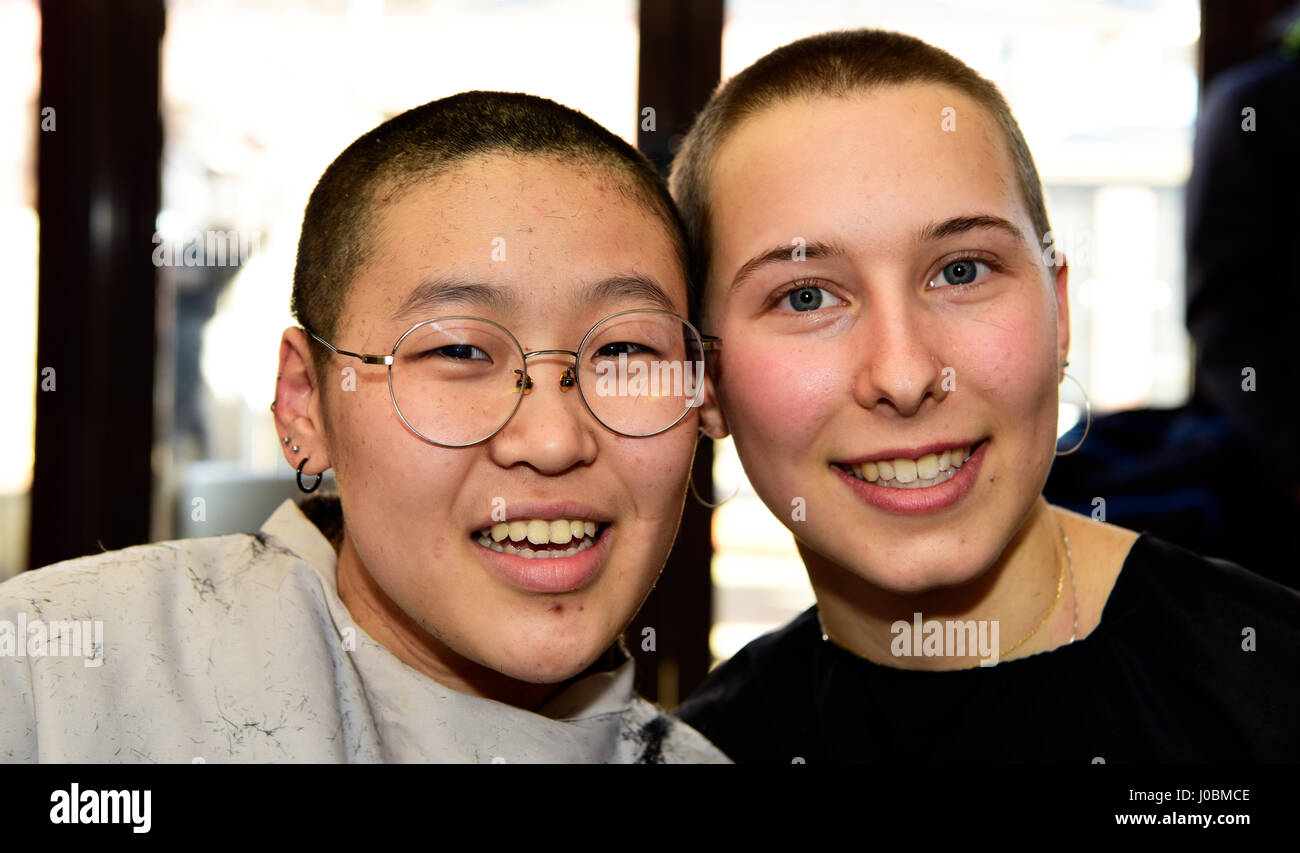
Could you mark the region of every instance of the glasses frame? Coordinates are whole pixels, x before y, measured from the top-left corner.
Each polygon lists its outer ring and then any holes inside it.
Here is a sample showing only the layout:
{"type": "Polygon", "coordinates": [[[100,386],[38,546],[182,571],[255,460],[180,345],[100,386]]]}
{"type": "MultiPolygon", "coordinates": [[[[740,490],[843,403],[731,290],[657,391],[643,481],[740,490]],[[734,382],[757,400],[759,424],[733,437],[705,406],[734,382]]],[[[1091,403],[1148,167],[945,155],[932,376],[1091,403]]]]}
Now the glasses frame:
{"type": "Polygon", "coordinates": [[[653,433],[638,435],[624,433],[606,424],[592,409],[575,370],[580,354],[597,328],[614,318],[631,314],[646,313],[662,314],[680,321],[699,338],[708,372],[708,355],[721,349],[722,339],[716,336],[703,334],[688,320],[670,311],[654,308],[636,308],[613,313],[596,322],[584,336],[577,350],[549,349],[525,352],[512,332],[500,323],[473,315],[452,315],[428,319],[417,323],[400,336],[389,355],[356,353],[337,347],[312,330],[306,323],[301,324],[303,331],[335,354],[359,359],[365,364],[387,366],[390,400],[400,420],[416,437],[431,445],[452,449],[472,447],[490,440],[506,427],[533,386],[533,380],[527,370],[527,359],[540,355],[565,355],[573,357],[573,365],[566,368],[559,381],[561,392],[576,386],[587,412],[601,427],[621,437],[634,438],[647,438],[659,435],[676,426],[696,406],[703,391],[703,384],[698,388],[694,399],[671,424],[653,433]],[[492,325],[504,333],[514,345],[524,365],[521,378],[517,386],[521,391],[514,407],[498,427],[485,437],[465,444],[450,444],[433,440],[416,429],[402,413],[393,388],[393,368],[396,353],[405,339],[422,326],[451,320],[471,320],[492,325]]]}

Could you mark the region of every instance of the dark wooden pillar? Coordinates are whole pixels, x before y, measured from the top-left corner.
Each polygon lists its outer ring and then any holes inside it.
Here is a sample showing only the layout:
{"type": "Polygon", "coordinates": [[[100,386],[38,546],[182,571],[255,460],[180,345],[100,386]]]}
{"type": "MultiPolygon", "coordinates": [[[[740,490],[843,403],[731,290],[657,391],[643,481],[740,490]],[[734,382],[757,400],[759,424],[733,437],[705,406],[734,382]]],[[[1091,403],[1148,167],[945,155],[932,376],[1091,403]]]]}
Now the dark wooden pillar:
{"type": "MultiPolygon", "coordinates": [[[[684,134],[718,82],[721,71],[722,0],[641,0],[638,93],[639,147],[665,175],[684,134]],[[643,110],[653,108],[653,130],[643,110]]],[[[641,694],[673,709],[705,678],[710,660],[709,633],[712,624],[711,539],[711,511],[689,497],[677,541],[659,583],[625,636],[638,664],[637,688],[641,694]],[[654,650],[647,649],[646,627],[654,630],[654,650]]],[[[706,437],[700,444],[693,471],[694,482],[703,499],[712,501],[712,444],[706,437]]]]}
{"type": "Polygon", "coordinates": [[[33,567],[94,552],[146,542],[149,537],[155,348],[155,273],[152,242],[160,197],[161,121],[159,107],[159,67],[165,8],[162,0],[135,0],[125,3],[42,0],[41,89],[42,128],[38,141],[39,287],[38,303],[36,432],[29,563],[33,567]]]}

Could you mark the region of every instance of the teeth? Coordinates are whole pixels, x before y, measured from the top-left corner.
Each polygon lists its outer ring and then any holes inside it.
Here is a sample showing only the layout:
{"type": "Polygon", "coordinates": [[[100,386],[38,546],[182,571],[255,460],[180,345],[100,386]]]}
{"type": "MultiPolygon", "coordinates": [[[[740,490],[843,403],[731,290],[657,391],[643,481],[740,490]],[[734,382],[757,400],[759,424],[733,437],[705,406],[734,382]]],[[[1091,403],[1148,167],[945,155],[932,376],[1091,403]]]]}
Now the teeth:
{"type": "Polygon", "coordinates": [[[531,559],[551,559],[571,556],[594,546],[594,541],[590,538],[584,538],[578,545],[562,550],[555,549],[541,550],[535,550],[525,545],[517,546],[507,543],[503,546],[496,544],[492,546],[495,550],[521,557],[531,559]]]}
{"type": "MultiPolygon", "coordinates": [[[[563,544],[575,541],[575,548],[589,547],[597,532],[599,526],[596,522],[563,519],[557,520],[532,519],[527,521],[497,522],[489,528],[475,532],[474,538],[481,544],[499,551],[504,550],[500,544],[505,540],[504,549],[508,554],[525,551],[533,553],[528,547],[513,547],[509,542],[518,543],[526,541],[532,545],[563,544]]],[[[552,555],[562,555],[566,552],[549,548],[545,553],[552,555]]]]}
{"type": "Polygon", "coordinates": [[[885,486],[899,488],[924,488],[944,482],[954,476],[969,458],[972,447],[966,446],[946,450],[941,453],[928,453],[917,459],[900,458],[862,463],[843,467],[859,479],[885,486]]]}

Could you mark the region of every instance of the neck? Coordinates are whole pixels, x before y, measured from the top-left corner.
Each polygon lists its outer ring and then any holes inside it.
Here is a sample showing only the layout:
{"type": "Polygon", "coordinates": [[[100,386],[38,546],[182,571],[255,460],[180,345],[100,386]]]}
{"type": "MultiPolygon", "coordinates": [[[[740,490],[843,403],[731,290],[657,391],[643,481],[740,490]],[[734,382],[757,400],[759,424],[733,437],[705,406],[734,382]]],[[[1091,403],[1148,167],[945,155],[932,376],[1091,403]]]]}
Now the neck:
{"type": "Polygon", "coordinates": [[[462,656],[425,630],[386,594],[363,564],[345,530],[338,563],[338,594],[358,625],[371,637],[405,664],[450,689],[512,705],[530,711],[535,711],[560,690],[562,684],[537,684],[512,678],[462,656]]]}
{"type": "Polygon", "coordinates": [[[851,571],[801,547],[814,589],[824,629],[834,642],[861,657],[892,668],[924,670],[954,670],[1031,655],[1067,643],[1072,633],[1074,603],[1069,574],[1062,578],[1066,558],[1055,513],[1040,496],[1012,540],[991,565],[965,583],[913,593],[897,593],[868,582],[851,571]],[[951,642],[957,623],[975,622],[976,633],[965,632],[964,652],[951,642]],[[931,637],[931,644],[922,649],[923,637],[931,637]]]}

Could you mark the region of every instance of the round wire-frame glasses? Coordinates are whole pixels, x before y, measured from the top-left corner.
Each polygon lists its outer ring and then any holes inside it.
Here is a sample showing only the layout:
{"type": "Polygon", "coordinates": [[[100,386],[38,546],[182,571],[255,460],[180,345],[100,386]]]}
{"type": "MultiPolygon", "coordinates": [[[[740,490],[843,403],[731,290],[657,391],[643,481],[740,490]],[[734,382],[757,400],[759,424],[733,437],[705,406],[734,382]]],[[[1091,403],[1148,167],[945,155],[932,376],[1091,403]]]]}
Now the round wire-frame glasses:
{"type": "Polygon", "coordinates": [[[527,371],[527,360],[535,356],[564,355],[572,357],[575,363],[565,369],[558,382],[562,393],[576,387],[587,411],[603,427],[620,436],[635,438],[650,437],[666,432],[682,420],[698,404],[703,393],[703,375],[699,376],[691,399],[684,404],[679,414],[667,425],[649,432],[625,432],[611,425],[594,410],[580,379],[579,361],[596,332],[614,320],[640,314],[660,315],[678,321],[697,341],[701,358],[707,361],[707,356],[718,351],[723,343],[719,337],[701,334],[689,321],[671,312],[652,308],[623,310],[607,316],[594,324],[584,337],[577,350],[550,349],[525,352],[509,329],[493,321],[469,315],[456,315],[434,318],[415,324],[399,338],[388,355],[356,353],[338,348],[305,324],[301,326],[307,334],[335,354],[359,359],[365,364],[387,366],[390,399],[398,416],[409,430],[426,443],[445,448],[461,448],[480,444],[490,439],[503,429],[518,410],[524,396],[530,393],[534,383],[527,371]],[[510,409],[495,427],[482,437],[455,443],[440,441],[427,435],[403,413],[394,384],[394,366],[403,343],[422,330],[452,321],[463,321],[485,324],[501,332],[512,346],[523,369],[515,369],[514,390],[519,393],[510,409]]]}

